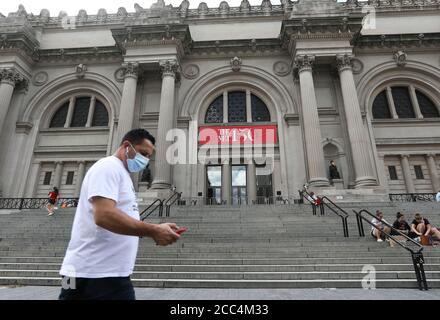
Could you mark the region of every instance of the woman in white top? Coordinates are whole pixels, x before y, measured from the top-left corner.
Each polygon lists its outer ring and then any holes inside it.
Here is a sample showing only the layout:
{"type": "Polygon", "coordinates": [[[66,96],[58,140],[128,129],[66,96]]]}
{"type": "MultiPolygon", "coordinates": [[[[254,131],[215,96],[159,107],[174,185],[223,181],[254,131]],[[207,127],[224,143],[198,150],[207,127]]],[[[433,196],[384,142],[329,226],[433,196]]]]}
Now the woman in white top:
{"type": "Polygon", "coordinates": [[[377,239],[377,242],[383,242],[383,237],[385,237],[385,234],[390,234],[392,229],[383,223],[389,223],[384,219],[383,218],[383,213],[377,209],[376,213],[376,217],[372,219],[372,224],[375,224],[372,227],[371,234],[373,238],[377,239]]]}

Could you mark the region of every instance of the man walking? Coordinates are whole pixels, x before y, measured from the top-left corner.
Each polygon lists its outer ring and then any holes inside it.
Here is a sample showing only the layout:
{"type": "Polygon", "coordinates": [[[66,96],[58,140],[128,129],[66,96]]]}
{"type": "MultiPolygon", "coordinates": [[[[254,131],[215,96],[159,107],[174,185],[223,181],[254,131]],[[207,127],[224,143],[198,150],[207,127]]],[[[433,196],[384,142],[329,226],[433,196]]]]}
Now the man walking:
{"type": "Polygon", "coordinates": [[[68,247],[60,273],[63,277],[63,286],[59,300],[135,300],[135,293],[130,278],[134,268],[139,242],[139,237],[150,237],[160,246],[171,245],[181,237],[176,232],[179,228],[174,224],[165,224],[157,225],[141,222],[133,184],[129,173],[140,172],[146,168],[154,151],[155,138],[147,131],[142,129],[135,129],[126,134],[120,146],[114,155],[100,160],[90,168],[83,181],[80,197],[73,225],[71,240],[68,247]]]}

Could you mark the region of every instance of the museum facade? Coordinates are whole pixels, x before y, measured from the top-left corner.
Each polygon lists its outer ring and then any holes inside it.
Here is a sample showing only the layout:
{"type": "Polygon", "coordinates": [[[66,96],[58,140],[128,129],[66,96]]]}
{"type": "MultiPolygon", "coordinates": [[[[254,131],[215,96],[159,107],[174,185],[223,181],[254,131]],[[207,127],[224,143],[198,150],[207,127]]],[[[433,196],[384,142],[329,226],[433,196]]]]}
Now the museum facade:
{"type": "Polygon", "coordinates": [[[157,138],[156,152],[147,171],[133,177],[136,189],[142,194],[154,190],[165,190],[173,186],[187,198],[202,198],[211,203],[267,203],[267,199],[295,199],[305,182],[320,193],[350,199],[385,199],[388,194],[433,193],[440,189],[440,0],[314,1],[302,0],[274,5],[268,0],[254,7],[244,0],[239,7],[230,7],[225,0],[213,8],[204,3],[193,9],[186,0],[177,8],[159,1],[150,8],[135,6],[134,13],[121,8],[114,15],[101,8],[96,16],[81,10],[74,18],[62,12],[55,18],[45,9],[39,15],[29,14],[22,5],[17,12],[0,16],[0,196],[14,198],[44,198],[53,186],[59,187],[63,197],[77,197],[86,171],[100,158],[113,154],[125,133],[133,128],[146,128],[157,138]],[[329,162],[335,160],[340,179],[329,179],[329,162]]]}

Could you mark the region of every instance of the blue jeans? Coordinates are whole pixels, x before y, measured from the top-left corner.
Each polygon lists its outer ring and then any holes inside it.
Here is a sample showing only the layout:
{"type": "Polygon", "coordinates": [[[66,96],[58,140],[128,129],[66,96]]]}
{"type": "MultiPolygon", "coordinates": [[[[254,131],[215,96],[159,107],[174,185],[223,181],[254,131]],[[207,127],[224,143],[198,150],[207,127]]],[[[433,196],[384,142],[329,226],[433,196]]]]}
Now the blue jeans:
{"type": "MultiPolygon", "coordinates": [[[[75,278],[75,289],[66,289],[62,288],[59,298],[59,300],[136,300],[134,288],[129,277],[120,277],[116,278],[105,278],[97,279],[75,278]]],[[[71,279],[70,283],[72,283],[71,279]]]]}

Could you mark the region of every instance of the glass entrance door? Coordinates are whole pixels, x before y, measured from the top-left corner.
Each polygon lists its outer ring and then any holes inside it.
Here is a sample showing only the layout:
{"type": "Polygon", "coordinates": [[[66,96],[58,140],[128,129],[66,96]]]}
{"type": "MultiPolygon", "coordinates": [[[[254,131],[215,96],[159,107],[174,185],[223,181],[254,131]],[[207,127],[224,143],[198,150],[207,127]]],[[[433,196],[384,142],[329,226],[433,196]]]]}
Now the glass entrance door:
{"type": "Polygon", "coordinates": [[[220,205],[222,202],[221,192],[222,188],[222,170],[221,166],[207,166],[207,194],[206,205],[220,205]]]}
{"type": "Polygon", "coordinates": [[[232,204],[236,205],[245,204],[247,203],[247,166],[232,166],[232,204]]]}
{"type": "Polygon", "coordinates": [[[260,204],[272,204],[274,203],[273,190],[272,179],[272,175],[257,175],[257,203],[260,204]]]}

